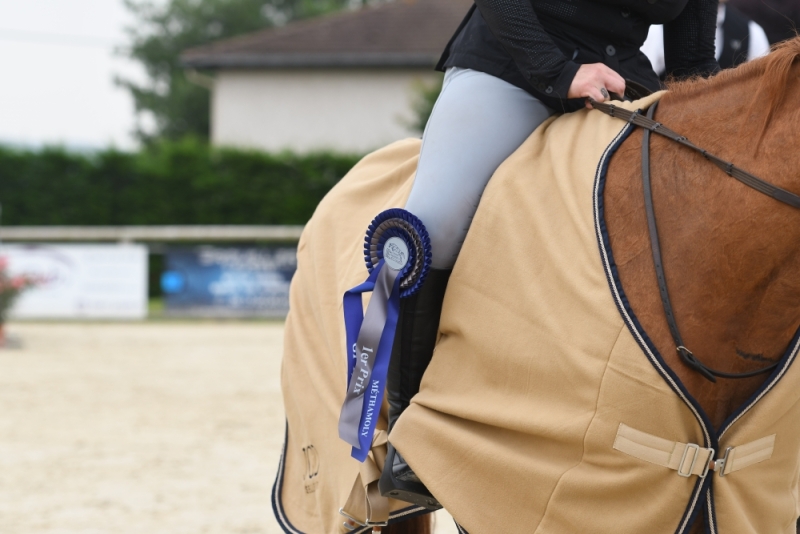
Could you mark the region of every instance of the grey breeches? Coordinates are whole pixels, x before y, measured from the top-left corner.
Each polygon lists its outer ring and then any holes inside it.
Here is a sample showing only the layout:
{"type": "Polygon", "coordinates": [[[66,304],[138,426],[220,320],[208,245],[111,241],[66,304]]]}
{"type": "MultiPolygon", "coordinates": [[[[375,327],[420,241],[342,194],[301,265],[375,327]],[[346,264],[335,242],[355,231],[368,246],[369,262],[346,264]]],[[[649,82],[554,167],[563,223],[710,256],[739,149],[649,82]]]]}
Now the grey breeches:
{"type": "Polygon", "coordinates": [[[419,163],[414,184],[405,208],[423,221],[431,237],[434,269],[449,269],[454,265],[485,187],[494,172],[553,111],[527,92],[491,75],[469,69],[451,68],[446,71],[443,88],[424,133],[419,163]]]}

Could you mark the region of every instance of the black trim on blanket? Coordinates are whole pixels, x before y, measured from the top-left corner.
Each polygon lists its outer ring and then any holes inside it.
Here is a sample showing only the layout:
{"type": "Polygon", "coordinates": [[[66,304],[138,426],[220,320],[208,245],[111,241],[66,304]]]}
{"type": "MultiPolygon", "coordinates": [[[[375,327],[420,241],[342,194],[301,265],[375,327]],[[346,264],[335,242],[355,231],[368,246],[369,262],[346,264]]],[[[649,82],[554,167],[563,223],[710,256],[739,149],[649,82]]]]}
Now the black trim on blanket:
{"type": "MultiPolygon", "coordinates": [[[[629,124],[624,127],[608,147],[601,158],[597,168],[593,200],[595,220],[595,227],[601,258],[608,283],[617,308],[630,332],[655,369],[691,410],[703,431],[705,440],[704,447],[716,448],[716,438],[711,431],[713,427],[698,402],[691,396],[675,373],[668,366],[638,321],[621,286],[618,272],[612,253],[604,215],[604,200],[603,195],[608,167],[611,157],[635,128],[629,124]]],[[[688,504],[678,524],[675,534],[684,534],[691,526],[699,511],[698,502],[710,483],[710,477],[704,480],[698,478],[688,504]]]]}
{"type": "MultiPolygon", "coordinates": [[[[716,533],[716,516],[715,505],[713,497],[713,489],[706,494],[707,512],[705,520],[705,533],[716,533]]],[[[712,484],[713,486],[713,479],[712,484]]]]}
{"type": "Polygon", "coordinates": [[[281,498],[285,468],[285,459],[288,442],[288,420],[285,426],[285,435],[277,472],[275,481],[273,486],[271,498],[273,511],[275,517],[277,521],[286,534],[305,534],[293,526],[286,515],[282,503],[281,498]]]}
{"type": "MultiPolygon", "coordinates": [[[[275,481],[272,489],[271,500],[274,516],[281,527],[286,534],[306,534],[293,526],[284,510],[282,502],[282,496],[283,482],[285,470],[285,459],[288,442],[288,420],[285,427],[285,435],[277,472],[275,481]]],[[[389,522],[392,523],[398,520],[404,520],[430,513],[430,510],[419,506],[411,506],[390,513],[389,522]]],[[[372,527],[367,526],[351,532],[354,534],[366,534],[372,532],[372,527]]]]}
{"type": "MultiPolygon", "coordinates": [[[[609,163],[612,156],[635,128],[628,124],[617,136],[605,151],[598,165],[594,190],[594,204],[595,228],[605,273],[616,305],[626,325],[648,359],[666,382],[679,396],[694,414],[704,433],[706,442],[703,446],[713,448],[719,452],[719,440],[730,427],[759,401],[766,393],[772,389],[785,374],[800,350],[800,328],[797,332],[775,370],[757,391],[728,418],[719,431],[716,431],[701,406],[691,395],[674,372],[666,363],[639,322],[630,305],[621,283],[615,262],[605,221],[603,192],[609,163]]],[[[683,534],[694,522],[700,510],[697,499],[705,493],[708,512],[706,519],[705,529],[708,534],[717,534],[717,526],[712,486],[713,486],[713,472],[704,480],[698,479],[693,494],[675,533],[683,534]]]]}
{"type": "MultiPolygon", "coordinates": [[[[751,397],[731,414],[722,425],[717,434],[720,439],[732,426],[738,420],[754,406],[762,398],[772,389],[773,389],[788,370],[797,357],[800,352],[800,329],[798,329],[788,346],[786,351],[779,362],[778,366],[768,378],[751,397]]],[[[713,534],[717,534],[717,523],[713,492],[709,492],[708,503],[707,533],[713,534]]]]}
{"type": "Polygon", "coordinates": [[[730,429],[732,425],[748,411],[769,391],[777,384],[797,357],[798,352],[800,352],[800,328],[795,334],[786,351],[780,361],[778,366],[769,377],[753,395],[722,424],[718,435],[721,437],[730,429]]]}
{"type": "Polygon", "coordinates": [[[470,534],[457,522],[455,522],[455,524],[457,528],[459,534],[470,534]]]}

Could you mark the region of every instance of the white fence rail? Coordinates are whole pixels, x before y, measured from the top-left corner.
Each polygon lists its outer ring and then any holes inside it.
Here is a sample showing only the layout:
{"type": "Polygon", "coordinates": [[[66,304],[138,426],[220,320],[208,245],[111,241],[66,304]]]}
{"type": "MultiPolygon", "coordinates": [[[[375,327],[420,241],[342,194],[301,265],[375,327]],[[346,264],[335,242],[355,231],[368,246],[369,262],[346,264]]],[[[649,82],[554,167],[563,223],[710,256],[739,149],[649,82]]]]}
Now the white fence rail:
{"type": "Polygon", "coordinates": [[[0,241],[9,242],[82,242],[113,241],[125,243],[138,242],[201,241],[298,241],[304,226],[272,225],[192,225],[190,226],[28,226],[0,227],[0,241]]]}

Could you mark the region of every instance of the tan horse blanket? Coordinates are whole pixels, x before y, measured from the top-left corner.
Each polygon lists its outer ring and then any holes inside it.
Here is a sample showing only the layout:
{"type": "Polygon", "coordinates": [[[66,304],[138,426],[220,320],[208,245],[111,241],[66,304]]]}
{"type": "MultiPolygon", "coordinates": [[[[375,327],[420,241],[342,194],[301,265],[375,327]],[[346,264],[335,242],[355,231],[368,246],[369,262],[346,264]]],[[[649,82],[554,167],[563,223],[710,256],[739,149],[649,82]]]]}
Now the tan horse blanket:
{"type": "MultiPolygon", "coordinates": [[[[508,532],[561,533],[684,533],[703,507],[712,533],[793,533],[798,510],[800,369],[792,365],[799,347],[796,339],[768,384],[721,429],[714,429],[642,331],[618,281],[604,224],[602,191],[608,160],[631,130],[626,123],[594,111],[582,111],[547,121],[497,170],[487,188],[451,278],[445,299],[438,346],[418,393],[389,438],[436,497],[466,530],[473,534],[508,532]]],[[[337,423],[346,388],[346,354],[342,306],[343,293],[367,278],[361,250],[366,225],[383,209],[403,206],[413,181],[420,143],[416,139],[395,143],[364,158],[323,200],[301,238],[287,324],[282,382],[287,416],[287,439],[273,498],[275,513],[287,533],[342,533],[340,507],[370,479],[383,461],[379,452],[363,465],[350,458],[350,447],[337,437],[337,423]]],[[[387,501],[393,517],[420,512],[404,503],[387,501]]],[[[624,107],[645,109],[657,95],[624,107]]]]}

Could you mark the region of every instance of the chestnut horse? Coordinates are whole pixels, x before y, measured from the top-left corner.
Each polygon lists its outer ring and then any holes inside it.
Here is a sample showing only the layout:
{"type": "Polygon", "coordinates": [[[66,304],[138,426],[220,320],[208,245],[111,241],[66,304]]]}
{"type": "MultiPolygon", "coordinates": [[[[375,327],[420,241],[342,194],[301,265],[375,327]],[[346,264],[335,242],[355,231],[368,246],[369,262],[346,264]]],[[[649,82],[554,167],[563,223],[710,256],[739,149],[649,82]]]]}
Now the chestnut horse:
{"type": "MultiPolygon", "coordinates": [[[[687,346],[708,366],[733,374],[753,371],[780,360],[800,323],[800,212],[725,176],[700,155],[656,135],[651,142],[652,187],[666,275],[674,312],[687,346]]],[[[673,83],[660,102],[655,120],[688,137],[695,144],[784,189],[800,194],[800,63],[800,37],[781,44],[768,56],[708,79],[673,83]]],[[[683,364],[676,352],[656,284],[644,205],[640,163],[642,132],[636,132],[622,145],[610,163],[606,188],[606,220],[620,275],[633,309],[659,351],[709,416],[716,427],[757,390],[766,377],[765,373],[744,379],[720,379],[714,384],[683,364]]]]}
{"type": "MultiPolygon", "coordinates": [[[[654,135],[651,151],[653,194],[665,266],[674,312],[688,346],[708,365],[734,374],[758,369],[781,358],[800,321],[800,212],[727,177],[700,155],[654,135]]],[[[655,119],[690,138],[693,143],[784,189],[800,193],[800,66],[796,62],[800,52],[800,38],[785,43],[765,58],[722,73],[713,78],[672,84],[661,100],[655,119]]],[[[635,312],[668,363],[717,426],[758,388],[765,376],[710,382],[684,365],[675,351],[657,289],[644,208],[640,164],[642,133],[637,131],[622,145],[610,164],[605,194],[607,223],[621,278],[635,312]]]]}
{"type": "MultiPolygon", "coordinates": [[[[522,528],[535,513],[497,491],[500,486],[534,501],[540,473],[554,466],[553,473],[577,470],[567,454],[548,455],[556,446],[582,458],[592,449],[581,476],[573,477],[559,504],[584,505],[586,509],[553,513],[551,524],[565,531],[593,516],[616,526],[616,514],[601,516],[620,496],[653,509],[632,519],[640,532],[660,510],[683,510],[682,497],[652,501],[649,492],[599,494],[600,488],[640,489],[657,476],[664,489],[694,492],[678,531],[695,533],[723,516],[729,525],[780,516],[783,532],[792,527],[797,508],[795,483],[800,435],[792,418],[800,413],[796,386],[800,372],[793,364],[800,342],[789,345],[800,325],[800,211],[734,180],[695,152],[669,139],[652,135],[649,167],[666,281],[683,342],[703,364],[722,373],[737,374],[759,371],[781,361],[770,382],[763,373],[748,378],[708,380],[678,356],[659,292],[642,186],[642,133],[593,110],[557,119],[537,131],[498,172],[488,189],[445,299],[442,336],[419,395],[393,428],[392,439],[431,490],[465,522],[487,532],[494,523],[522,528]],[[712,491],[717,478],[704,478],[711,466],[722,477],[734,470],[736,451],[776,436],[741,433],[747,443],[726,440],[724,452],[719,437],[735,422],[780,423],[784,440],[763,472],[719,484],[728,495],[727,510],[716,506],[712,491]],[[601,406],[601,394],[585,396],[581,385],[602,383],[611,361],[584,371],[580,367],[607,346],[615,348],[621,339],[618,363],[602,401],[602,410],[626,409],[626,421],[647,426],[640,430],[624,426],[619,416],[596,416],[590,448],[585,416],[570,435],[541,436],[570,413],[563,408],[535,410],[548,402],[575,402],[582,413],[601,406]],[[684,482],[646,458],[612,453],[609,437],[625,428],[644,434],[663,428],[667,437],[678,434],[696,442],[702,429],[706,445],[673,442],[673,457],[684,446],[676,474],[695,480],[684,482]],[[553,351],[569,372],[546,373],[553,358],[532,358],[537,351],[496,361],[492,357],[515,342],[490,342],[500,323],[498,311],[517,307],[524,324],[544,329],[539,351],[553,351]],[[505,280],[526,272],[529,265],[541,272],[523,286],[495,283],[494,294],[475,292],[469,281],[505,280]],[[652,393],[648,379],[663,377],[670,366],[669,382],[684,400],[652,393]],[[791,375],[759,415],[753,407],[781,377],[791,375]],[[501,433],[522,437],[479,452],[471,439],[481,440],[480,431],[491,437],[482,443],[495,446],[501,433]],[[500,411],[485,400],[493,395],[498,404],[524,400],[494,425],[500,411]],[[559,349],[557,342],[568,335],[601,344],[559,349]],[[689,405],[691,409],[654,421],[654,410],[689,405]],[[494,450],[513,451],[514,465],[495,462],[494,450]],[[588,207],[568,230],[558,235],[558,224],[588,207]],[[527,417],[537,419],[526,434],[510,428],[527,417]],[[493,249],[499,231],[512,245],[500,254],[493,249]],[[601,238],[599,262],[588,246],[593,237],[601,238]],[[664,359],[642,361],[639,350],[659,353],[664,359]],[[472,306],[473,299],[493,298],[496,306],[472,306]],[[641,400],[640,394],[658,406],[636,411],[641,400]],[[574,305],[555,310],[554,302],[571,297],[574,305]],[[496,467],[517,478],[496,481],[496,467]],[[632,336],[640,331],[650,337],[646,347],[632,336]],[[575,395],[562,394],[562,386],[575,383],[575,395]],[[687,472],[683,466],[689,450],[696,451],[687,472]],[[546,193],[551,185],[564,188],[551,199],[546,193]],[[683,424],[698,424],[697,429],[669,431],[683,424]],[[586,151],[571,163],[567,151],[586,151]],[[559,195],[580,201],[559,204],[559,195]],[[701,447],[708,455],[695,467],[701,447]],[[528,231],[514,232],[526,219],[528,231]],[[536,442],[548,442],[539,455],[536,442]],[[704,490],[706,505],[697,503],[704,490]]],[[[376,494],[385,434],[373,441],[370,463],[342,462],[347,447],[335,433],[345,360],[342,356],[341,294],[361,280],[363,265],[351,248],[364,223],[377,209],[398,206],[411,186],[420,142],[406,139],[365,158],[320,205],[298,246],[299,266],[293,284],[283,372],[288,434],[272,498],[276,516],[287,532],[346,531],[337,509],[352,517],[401,518],[426,511],[376,494]]],[[[661,96],[655,119],[709,152],[795,195],[800,194],[800,61],[800,37],[778,46],[771,55],[709,79],[674,83],[661,96]]],[[[431,516],[419,516],[384,527],[384,534],[430,534],[431,516]]],[[[539,342],[523,328],[526,341],[539,342]]]]}
{"type": "MultiPolygon", "coordinates": [[[[729,178],[698,154],[656,135],[651,141],[652,186],[665,270],[675,317],[687,346],[709,367],[731,373],[754,371],[779,360],[800,325],[800,212],[729,178]]],[[[656,120],[689,138],[693,143],[782,188],[800,195],[800,37],[780,44],[770,55],[710,78],[671,83],[659,104],[656,120]]],[[[617,151],[610,164],[605,192],[606,221],[620,277],[636,315],[665,359],[717,427],[762,384],[765,373],[744,379],[720,379],[714,384],[684,364],[676,353],[658,290],[645,212],[641,175],[642,131],[634,132],[617,151]]],[[[425,515],[384,529],[386,534],[430,533],[430,519],[425,515]]],[[[702,531],[702,519],[696,522],[693,532],[702,531]]]]}

